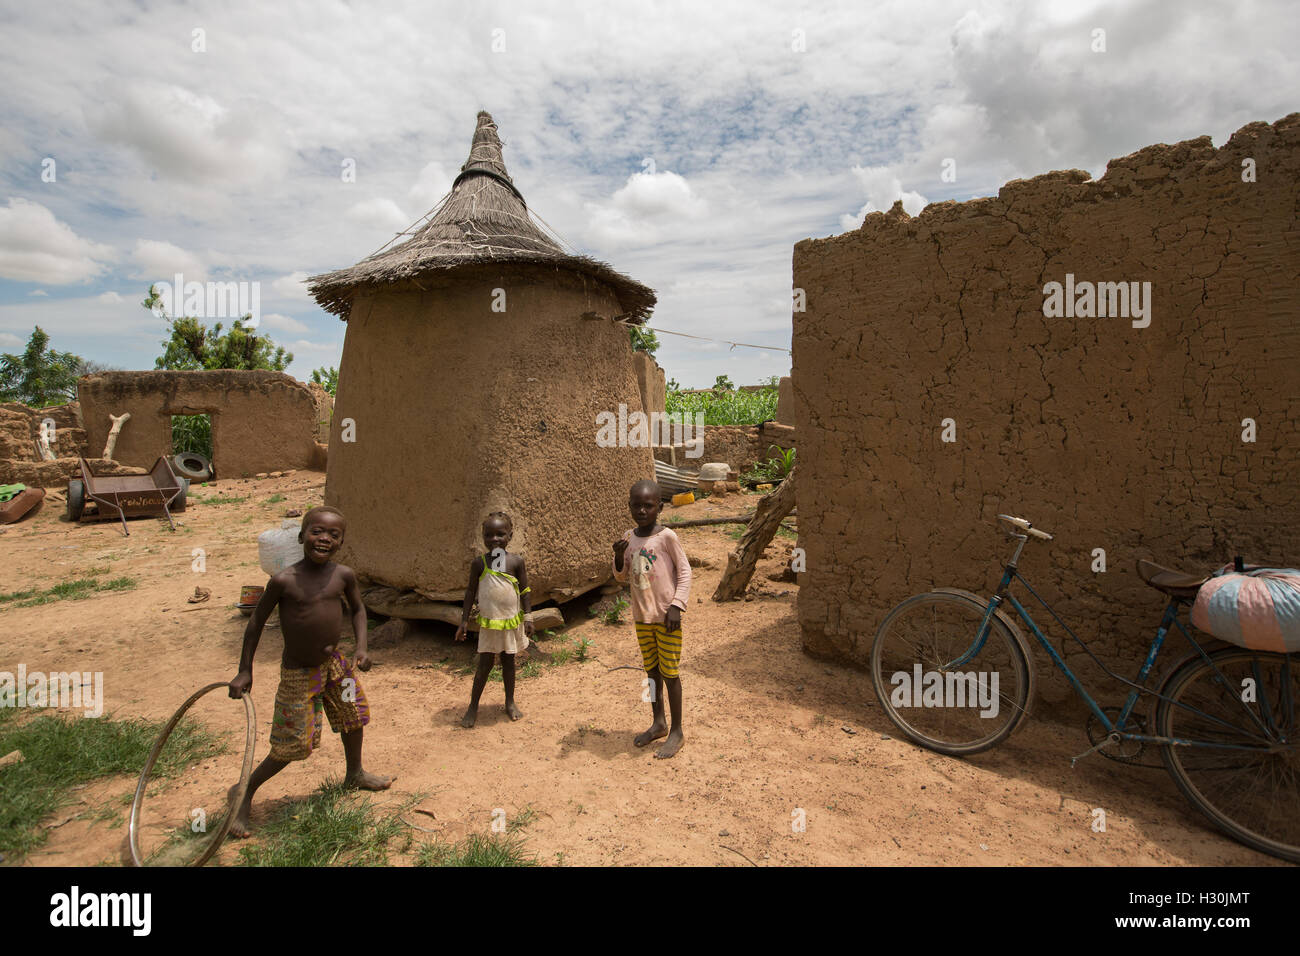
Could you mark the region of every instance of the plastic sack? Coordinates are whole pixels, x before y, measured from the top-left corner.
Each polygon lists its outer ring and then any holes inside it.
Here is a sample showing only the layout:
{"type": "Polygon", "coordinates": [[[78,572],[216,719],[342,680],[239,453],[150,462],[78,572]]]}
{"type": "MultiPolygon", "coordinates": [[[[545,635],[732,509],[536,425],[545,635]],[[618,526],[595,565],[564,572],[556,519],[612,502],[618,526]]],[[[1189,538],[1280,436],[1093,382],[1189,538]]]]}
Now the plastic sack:
{"type": "Polygon", "coordinates": [[[262,569],[268,576],[272,576],[303,558],[303,545],[297,540],[300,527],[300,519],[285,519],[280,528],[263,531],[258,537],[259,562],[262,569]]]}
{"type": "Polygon", "coordinates": [[[1300,571],[1292,569],[1260,568],[1238,573],[1229,566],[1218,572],[1199,588],[1192,611],[1191,620],[1197,628],[1232,644],[1253,650],[1291,653],[1300,652],[1300,571]]]}

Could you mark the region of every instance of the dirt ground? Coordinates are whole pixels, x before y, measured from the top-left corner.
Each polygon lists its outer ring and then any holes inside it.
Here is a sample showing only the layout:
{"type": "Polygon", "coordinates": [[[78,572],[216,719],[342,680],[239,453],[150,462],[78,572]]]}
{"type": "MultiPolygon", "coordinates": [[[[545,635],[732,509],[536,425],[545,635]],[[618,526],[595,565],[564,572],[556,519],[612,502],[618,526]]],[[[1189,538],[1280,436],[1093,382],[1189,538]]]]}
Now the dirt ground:
{"type": "MultiPolygon", "coordinates": [[[[1164,770],[1124,767],[1093,754],[1071,769],[1070,758],[1089,749],[1082,728],[1033,719],[1002,748],[965,760],[943,757],[898,740],[862,671],[809,658],[801,652],[795,609],[798,586],[771,580],[790,541],[779,537],[757,571],[752,600],[716,605],[710,598],[740,525],[681,529],[685,550],[705,565],[695,570],[682,660],[686,745],[675,759],[660,762],[631,741],[650,722],[639,670],[639,656],[630,621],[612,627],[571,605],[569,630],[538,645],[545,653],[585,635],[594,644],[588,660],[544,667],[516,688],[524,719],[514,724],[503,715],[501,683],[489,683],[475,730],[457,726],[469,698],[473,643],[454,644],[451,627],[430,625],[398,647],[371,650],[377,663],[362,680],[373,711],[365,736],[365,767],[399,779],[376,803],[388,807],[422,793],[422,813],[405,819],[447,840],[489,831],[497,808],[512,819],[529,807],[536,815],[524,831],[527,849],[545,863],[612,865],[1258,865],[1278,862],[1221,837],[1185,802],[1164,770]],[[1105,832],[1093,831],[1096,808],[1105,810],[1105,832]]],[[[322,500],[324,474],[300,472],[277,479],[222,480],[192,493],[247,500],[190,505],[173,533],[162,520],[135,519],[126,538],[114,523],[70,525],[56,500],[0,535],[4,592],[51,585],[94,571],[138,578],[138,588],[34,607],[0,609],[0,670],[103,671],[107,713],[164,720],[198,687],[234,677],[246,619],[234,608],[241,585],[266,583],[258,566],[256,534],[278,525],[288,508],[303,510],[322,500]],[[212,591],[204,605],[185,603],[198,584],[212,591]],[[194,548],[205,549],[206,571],[194,572],[194,548]]],[[[136,780],[125,777],[93,784],[78,794],[82,802],[50,819],[50,840],[27,861],[36,865],[90,865],[124,860],[126,808],[136,780]]],[[[233,753],[199,764],[147,802],[145,825],[152,838],[196,806],[216,807],[237,770],[243,738],[243,707],[219,693],[207,696],[193,713],[227,741],[233,753]]],[[[342,769],[342,745],[327,729],[321,751],[269,781],[253,807],[253,828],[286,801],[301,799],[342,769]]],[[[253,694],[258,713],[258,760],[265,754],[281,644],[278,629],[267,627],[256,659],[253,694]]],[[[738,513],[758,499],[732,496],[665,511],[664,518],[738,513]]],[[[234,842],[229,840],[216,860],[232,861],[234,842]]]]}

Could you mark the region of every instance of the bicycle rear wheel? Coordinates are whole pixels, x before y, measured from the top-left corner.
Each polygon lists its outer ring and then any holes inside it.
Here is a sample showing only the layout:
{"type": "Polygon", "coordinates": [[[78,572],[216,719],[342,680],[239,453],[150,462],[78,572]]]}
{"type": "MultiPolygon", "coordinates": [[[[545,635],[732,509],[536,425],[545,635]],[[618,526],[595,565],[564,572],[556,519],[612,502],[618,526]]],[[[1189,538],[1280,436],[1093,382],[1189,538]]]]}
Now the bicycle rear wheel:
{"type": "Polygon", "coordinates": [[[955,594],[932,592],[911,597],[890,611],[877,632],[871,651],[871,670],[874,689],[888,718],[914,743],[955,757],[977,753],[999,744],[1011,734],[1025,715],[1031,679],[1030,665],[1023,648],[1004,623],[994,616],[983,647],[970,660],[961,660],[975,642],[985,611],[983,603],[955,594]]]}
{"type": "Polygon", "coordinates": [[[1161,747],[1164,764],[1187,799],[1229,836],[1259,851],[1300,863],[1300,724],[1296,721],[1300,700],[1300,659],[1232,647],[1211,652],[1209,662],[1197,655],[1174,670],[1162,684],[1154,721],[1157,735],[1219,746],[1165,745],[1161,747]]]}

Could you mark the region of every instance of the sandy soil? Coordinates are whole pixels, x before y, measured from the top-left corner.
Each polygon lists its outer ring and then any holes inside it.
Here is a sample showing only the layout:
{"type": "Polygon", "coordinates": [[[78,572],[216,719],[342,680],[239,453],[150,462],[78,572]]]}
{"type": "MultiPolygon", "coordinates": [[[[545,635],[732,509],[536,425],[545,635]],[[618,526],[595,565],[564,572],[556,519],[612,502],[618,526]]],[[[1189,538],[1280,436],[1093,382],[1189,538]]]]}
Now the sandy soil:
{"type": "MultiPolygon", "coordinates": [[[[432,624],[397,648],[374,650],[375,666],[363,681],[374,715],[365,737],[366,768],[399,777],[378,804],[393,805],[419,792],[432,815],[408,814],[407,819],[448,839],[489,832],[494,810],[537,812],[526,832],[528,849],[546,863],[638,865],[911,864],[1016,865],[1268,864],[1277,862],[1220,836],[1185,802],[1163,770],[1124,767],[1095,754],[1071,769],[1069,759],[1089,748],[1081,727],[1032,720],[1009,743],[966,761],[943,757],[900,741],[879,709],[866,673],[808,658],[800,649],[793,584],[770,581],[789,542],[779,538],[759,567],[751,600],[720,605],[710,600],[738,524],[681,530],[687,552],[706,563],[695,572],[683,657],[686,746],[674,760],[658,761],[631,741],[650,721],[639,671],[608,669],[640,662],[630,622],[610,627],[571,607],[571,628],[539,649],[552,650],[581,635],[595,643],[589,660],[545,667],[516,690],[525,719],[513,724],[501,713],[502,685],[489,683],[474,731],[456,725],[468,701],[473,644],[455,645],[451,628],[432,624]],[[1093,832],[1094,808],[1105,809],[1106,832],[1093,832]],[[802,811],[805,832],[791,826],[802,811]]],[[[108,712],[164,720],[200,685],[233,678],[246,620],[234,608],[241,584],[263,584],[255,538],[292,508],[303,510],[322,499],[324,475],[301,472],[278,479],[220,480],[197,494],[249,497],[241,503],[191,504],[173,533],[162,520],[132,520],[128,538],[112,523],[70,525],[57,501],[0,535],[5,591],[56,584],[95,568],[140,579],[137,589],[37,607],[0,609],[0,669],[103,671],[108,712]],[[213,592],[206,605],[185,603],[198,584],[213,592]],[[194,547],[206,551],[206,572],[192,571],[194,547]]],[[[87,786],[78,805],[53,818],[50,840],[30,864],[87,865],[124,859],[126,806],[136,781],[122,778],[87,786]]],[[[199,765],[147,802],[146,821],[151,833],[182,821],[192,806],[216,807],[238,768],[243,706],[213,693],[194,712],[237,751],[199,765]]],[[[253,827],[284,801],[307,797],[327,775],[342,775],[342,746],[328,730],[320,752],[267,783],[254,807],[253,827]]],[[[279,631],[267,628],[258,654],[253,693],[259,715],[258,760],[265,753],[280,650],[279,631]]],[[[742,499],[732,496],[664,511],[685,517],[739,512],[742,499]]],[[[216,859],[229,862],[234,853],[229,842],[216,859]]]]}

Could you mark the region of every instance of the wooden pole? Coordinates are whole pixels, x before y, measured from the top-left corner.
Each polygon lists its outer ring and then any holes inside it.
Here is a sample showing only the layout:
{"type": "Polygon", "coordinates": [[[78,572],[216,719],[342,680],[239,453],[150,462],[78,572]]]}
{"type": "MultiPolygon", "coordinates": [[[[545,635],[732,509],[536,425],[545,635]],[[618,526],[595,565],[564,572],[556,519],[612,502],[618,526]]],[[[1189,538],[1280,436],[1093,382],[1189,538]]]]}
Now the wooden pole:
{"type": "Polygon", "coordinates": [[[110,419],[114,422],[107,439],[102,458],[112,461],[112,456],[118,435],[124,423],[131,418],[131,414],[129,412],[119,416],[115,416],[110,413],[110,419]]]}
{"type": "Polygon", "coordinates": [[[715,601],[735,600],[744,594],[760,556],[771,540],[781,522],[796,506],[795,487],[796,466],[789,473],[778,488],[761,499],[745,533],[736,549],[728,557],[727,566],[713,595],[715,601]]]}

